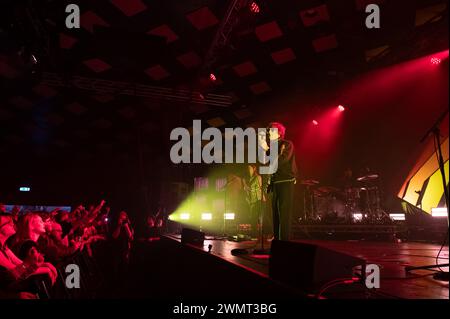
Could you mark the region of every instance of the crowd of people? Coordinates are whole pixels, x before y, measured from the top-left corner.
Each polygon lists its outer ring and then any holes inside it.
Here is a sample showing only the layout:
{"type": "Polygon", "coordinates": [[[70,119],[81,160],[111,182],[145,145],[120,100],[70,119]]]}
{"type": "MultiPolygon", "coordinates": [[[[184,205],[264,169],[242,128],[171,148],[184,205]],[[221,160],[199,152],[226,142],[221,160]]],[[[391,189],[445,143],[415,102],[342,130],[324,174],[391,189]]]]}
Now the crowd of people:
{"type": "MultiPolygon", "coordinates": [[[[110,209],[103,199],[97,206],[93,205],[87,208],[80,205],[70,212],[58,209],[48,212],[21,211],[20,207],[16,206],[8,213],[4,204],[0,204],[0,298],[11,298],[30,299],[39,298],[43,286],[47,293],[54,290],[58,281],[63,281],[61,267],[72,261],[75,256],[82,254],[88,258],[95,259],[95,249],[100,242],[112,244],[112,260],[113,276],[120,276],[120,272],[124,272],[130,257],[131,245],[135,237],[135,233],[127,213],[122,210],[114,221],[110,221],[110,209]]],[[[148,236],[153,237],[158,236],[158,231],[153,231],[162,225],[157,216],[150,215],[147,219],[147,226],[150,232],[148,236]]]]}

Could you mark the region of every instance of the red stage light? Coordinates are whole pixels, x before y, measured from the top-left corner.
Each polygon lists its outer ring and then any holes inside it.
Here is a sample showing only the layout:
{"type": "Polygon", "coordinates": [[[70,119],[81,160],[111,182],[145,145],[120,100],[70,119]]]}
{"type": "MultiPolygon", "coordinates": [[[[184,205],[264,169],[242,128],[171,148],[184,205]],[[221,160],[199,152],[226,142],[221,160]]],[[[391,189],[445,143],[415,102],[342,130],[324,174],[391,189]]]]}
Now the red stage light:
{"type": "Polygon", "coordinates": [[[257,3],[256,2],[252,2],[250,5],[250,11],[254,13],[259,13],[260,11],[260,9],[257,3]]]}
{"type": "Polygon", "coordinates": [[[430,63],[431,61],[431,64],[435,65],[439,65],[441,63],[441,59],[436,57],[432,57],[434,58],[431,58],[430,63]]]}
{"type": "Polygon", "coordinates": [[[212,72],[209,76],[209,77],[211,81],[215,81],[218,79],[216,77],[212,72]]]}
{"type": "Polygon", "coordinates": [[[319,124],[316,120],[313,120],[312,123],[316,126],[319,124]]]}
{"type": "Polygon", "coordinates": [[[345,111],[345,107],[341,105],[339,105],[338,108],[340,112],[344,112],[345,111]]]}

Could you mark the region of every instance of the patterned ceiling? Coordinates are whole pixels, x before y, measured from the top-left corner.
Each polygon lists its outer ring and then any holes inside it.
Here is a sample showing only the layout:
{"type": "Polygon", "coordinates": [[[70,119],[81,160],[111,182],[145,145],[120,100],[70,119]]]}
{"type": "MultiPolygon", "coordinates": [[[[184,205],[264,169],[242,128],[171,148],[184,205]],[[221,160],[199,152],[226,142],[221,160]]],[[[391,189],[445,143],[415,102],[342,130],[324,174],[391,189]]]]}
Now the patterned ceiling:
{"type": "Polygon", "coordinates": [[[158,152],[162,140],[173,126],[189,125],[194,117],[216,127],[252,125],[262,120],[259,115],[261,101],[284,94],[287,87],[296,86],[306,91],[338,84],[356,74],[377,67],[436,51],[447,46],[447,2],[425,0],[405,1],[343,0],[321,1],[311,0],[257,1],[261,11],[255,15],[247,5],[239,11],[238,19],[229,36],[227,45],[217,53],[210,68],[205,69],[205,58],[226,15],[230,1],[204,0],[142,0],[12,1],[2,3],[0,35],[3,43],[0,52],[0,152],[7,154],[24,152],[76,154],[81,157],[89,157],[102,152],[126,155],[138,139],[148,141],[143,143],[143,150],[158,152]],[[379,3],[383,14],[381,30],[369,30],[364,27],[365,7],[369,3],[379,3]],[[64,29],[64,6],[69,3],[77,3],[81,9],[81,29],[64,29]],[[59,86],[45,80],[44,72],[68,80],[78,76],[89,80],[90,90],[77,88],[72,85],[59,86]],[[132,96],[138,85],[151,89],[152,95],[132,96]],[[107,80],[111,88],[106,91],[101,89],[100,80],[107,80]],[[217,106],[212,102],[218,99],[227,103],[217,106]],[[37,65],[29,60],[31,53],[37,60],[37,65]],[[209,73],[215,74],[216,81],[210,81],[209,73]]]}

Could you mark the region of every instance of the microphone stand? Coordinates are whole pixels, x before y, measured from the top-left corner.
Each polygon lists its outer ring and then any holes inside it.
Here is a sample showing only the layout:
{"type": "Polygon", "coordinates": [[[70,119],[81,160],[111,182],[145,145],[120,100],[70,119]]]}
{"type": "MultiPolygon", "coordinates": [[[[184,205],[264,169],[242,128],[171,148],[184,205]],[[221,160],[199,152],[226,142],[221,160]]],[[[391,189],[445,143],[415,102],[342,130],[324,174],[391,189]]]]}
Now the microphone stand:
{"type": "MultiPolygon", "coordinates": [[[[266,255],[271,254],[269,250],[264,248],[264,243],[263,222],[265,209],[265,205],[263,200],[264,196],[264,186],[263,188],[264,183],[261,175],[261,184],[259,188],[261,193],[261,199],[259,202],[259,216],[260,226],[259,237],[256,244],[254,249],[253,250],[253,254],[256,255],[266,255]],[[260,248],[255,248],[259,245],[257,244],[260,244],[260,248]]],[[[244,254],[248,253],[248,249],[233,249],[231,253],[234,255],[237,255],[244,254]]]]}
{"type": "MultiPolygon", "coordinates": [[[[269,255],[270,251],[269,250],[264,248],[264,243],[263,224],[265,205],[263,199],[264,192],[263,189],[264,189],[262,184],[260,188],[261,195],[261,199],[259,202],[259,218],[260,224],[259,237],[255,246],[253,249],[252,253],[255,255],[269,255]],[[260,248],[257,248],[258,244],[260,244],[260,248]]],[[[250,248],[244,249],[236,248],[231,251],[231,254],[236,256],[239,255],[247,254],[249,253],[251,249],[250,248]]],[[[263,182],[260,183],[263,184],[263,182]]]]}
{"type": "MultiPolygon", "coordinates": [[[[444,194],[447,210],[447,222],[449,226],[449,214],[448,210],[449,206],[449,197],[446,178],[445,173],[444,162],[442,154],[442,149],[440,139],[440,124],[444,119],[449,110],[447,109],[427,132],[421,140],[421,143],[427,139],[430,134],[433,134],[437,148],[439,168],[440,170],[443,184],[444,194]]],[[[440,264],[412,267],[409,266],[405,267],[405,271],[408,272],[414,270],[427,270],[437,268],[445,267],[449,267],[449,263],[445,264],[440,264]]],[[[449,272],[441,271],[434,274],[434,279],[445,281],[449,281],[449,272]]],[[[448,237],[448,231],[447,233],[447,237],[443,240],[447,241],[448,237]]],[[[442,248],[445,244],[445,241],[442,246],[442,248]]]]}
{"type": "MultiPolygon", "coordinates": [[[[263,201],[264,195],[264,186],[263,188],[264,182],[261,176],[261,184],[260,188],[261,194],[261,199],[259,204],[260,222],[260,229],[258,241],[257,246],[259,242],[260,244],[260,249],[256,248],[253,250],[253,254],[256,255],[266,255],[270,254],[270,250],[265,248],[264,247],[264,235],[263,231],[264,223],[264,217],[265,209],[267,204],[263,201]]],[[[267,182],[269,182],[271,178],[271,174],[267,177],[269,178],[267,182]]]]}
{"type": "Polygon", "coordinates": [[[263,230],[264,224],[265,202],[263,200],[264,196],[263,185],[262,177],[261,180],[261,184],[262,184],[260,188],[261,194],[261,199],[259,202],[259,219],[260,225],[259,236],[257,244],[260,243],[260,249],[256,248],[253,250],[253,254],[256,255],[267,255],[269,254],[269,250],[264,248],[264,234],[263,230]]]}
{"type": "MultiPolygon", "coordinates": [[[[215,238],[218,239],[223,239],[221,240],[227,239],[226,228],[226,218],[227,208],[226,210],[227,204],[227,188],[229,184],[239,178],[238,176],[234,176],[225,183],[221,188],[224,192],[224,213],[222,227],[222,237],[220,238],[215,238]]],[[[236,217],[236,211],[235,213],[235,219],[236,217]]]]}

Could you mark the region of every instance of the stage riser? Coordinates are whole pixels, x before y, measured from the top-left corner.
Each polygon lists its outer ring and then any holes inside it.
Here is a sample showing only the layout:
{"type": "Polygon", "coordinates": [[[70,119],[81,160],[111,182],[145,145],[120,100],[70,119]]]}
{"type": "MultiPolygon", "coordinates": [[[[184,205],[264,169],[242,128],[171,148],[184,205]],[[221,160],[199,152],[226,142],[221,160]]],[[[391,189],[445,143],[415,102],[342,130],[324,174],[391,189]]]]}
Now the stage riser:
{"type": "Polygon", "coordinates": [[[299,240],[309,239],[328,240],[355,240],[378,241],[394,242],[405,241],[417,241],[442,242],[447,234],[447,227],[421,227],[417,226],[401,227],[385,227],[375,226],[371,227],[347,226],[340,225],[336,226],[330,225],[325,226],[309,225],[304,225],[302,226],[294,226],[292,229],[292,239],[299,240]]]}
{"type": "Polygon", "coordinates": [[[293,239],[298,240],[305,240],[309,239],[320,240],[331,240],[335,241],[348,240],[362,240],[371,241],[394,242],[398,242],[398,240],[404,240],[404,237],[400,235],[388,234],[361,233],[337,233],[317,232],[305,233],[299,232],[295,232],[292,236],[293,239]]]}

